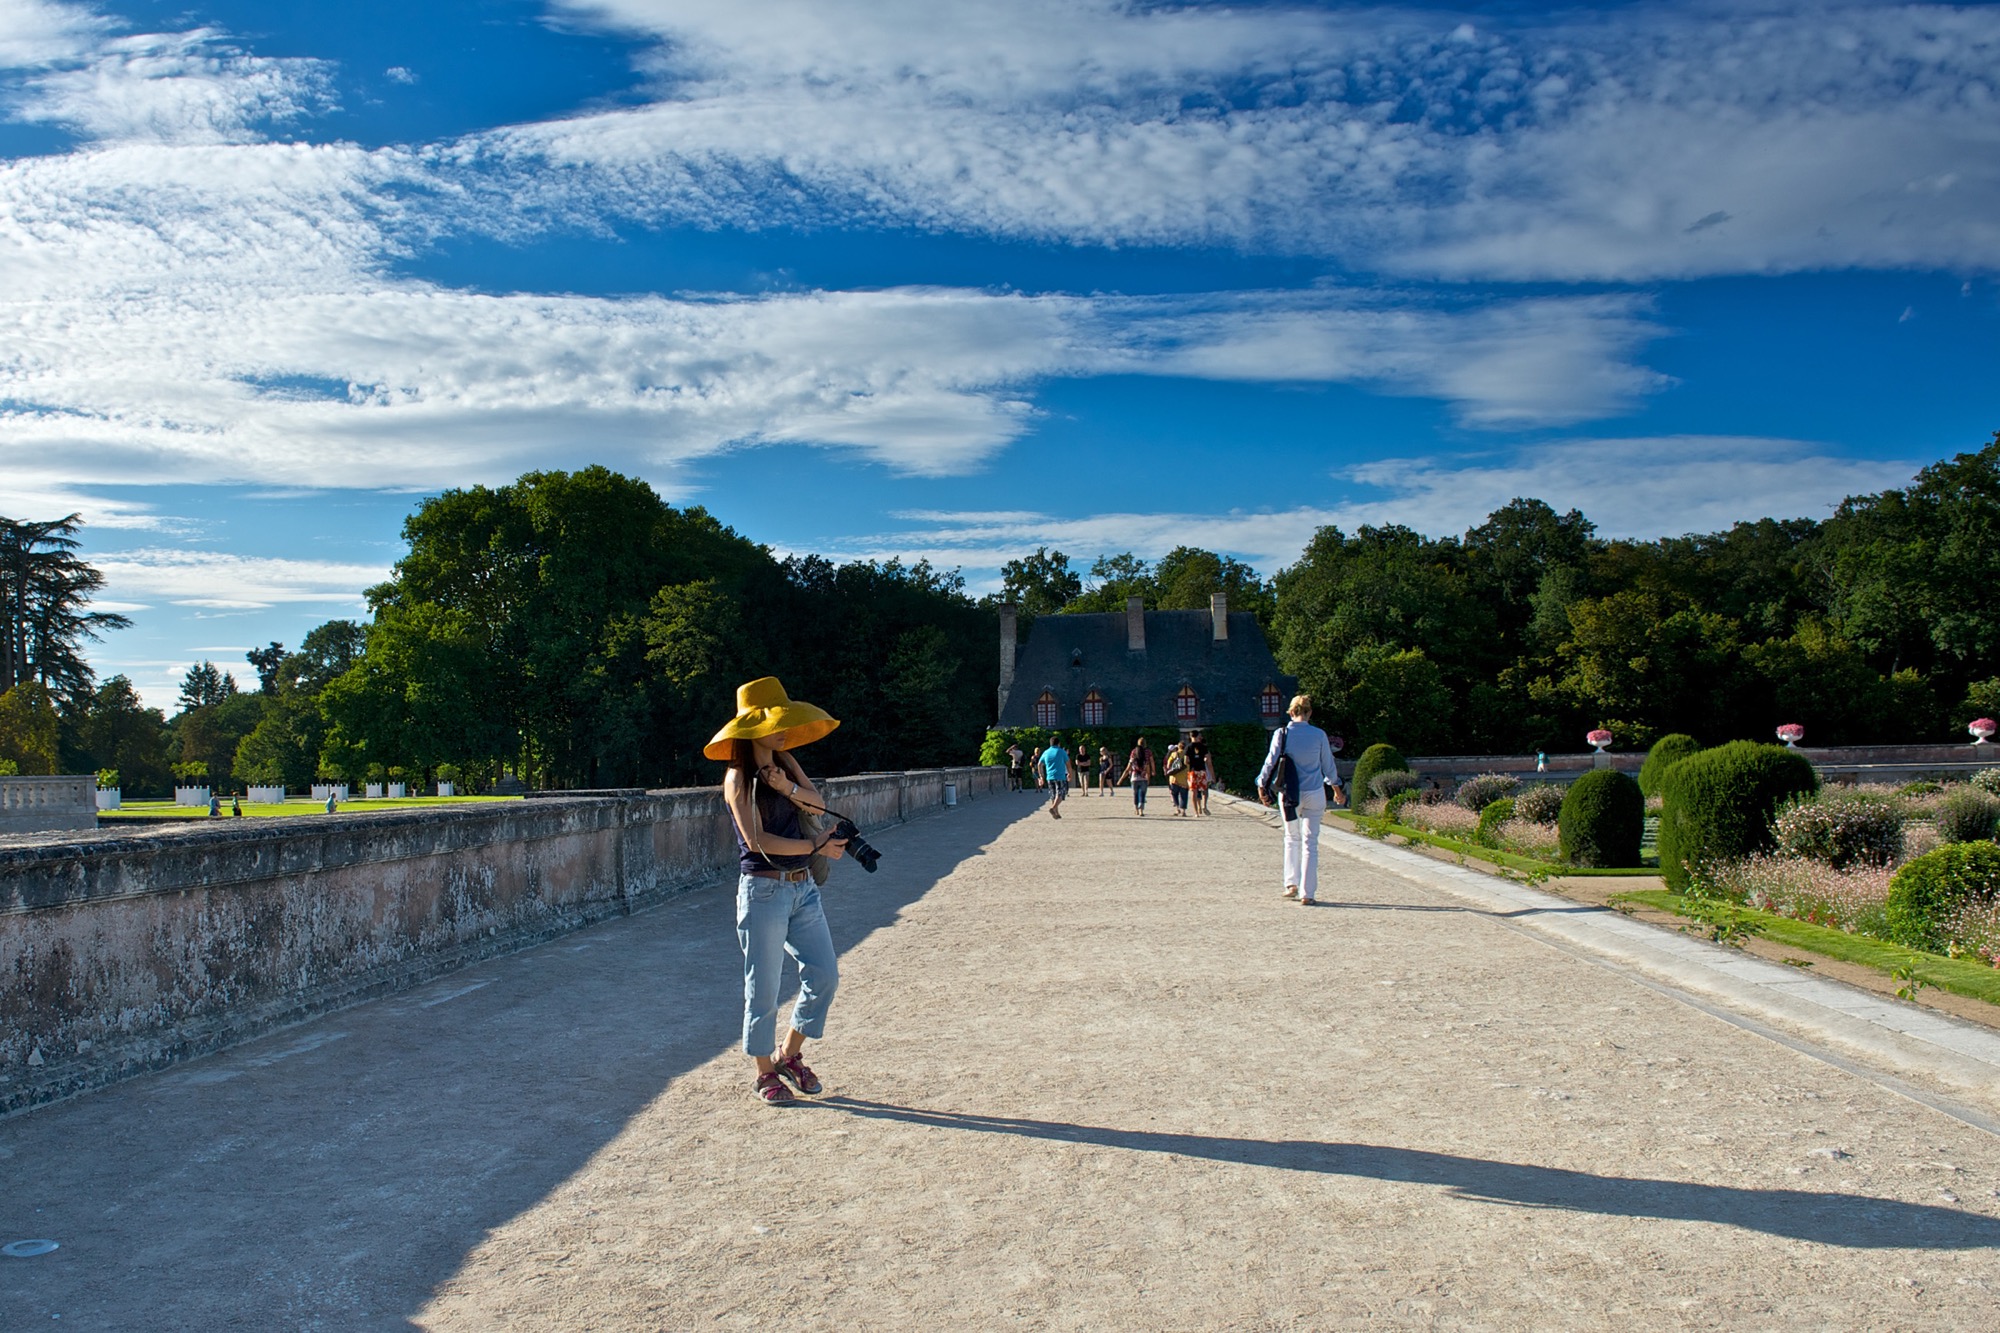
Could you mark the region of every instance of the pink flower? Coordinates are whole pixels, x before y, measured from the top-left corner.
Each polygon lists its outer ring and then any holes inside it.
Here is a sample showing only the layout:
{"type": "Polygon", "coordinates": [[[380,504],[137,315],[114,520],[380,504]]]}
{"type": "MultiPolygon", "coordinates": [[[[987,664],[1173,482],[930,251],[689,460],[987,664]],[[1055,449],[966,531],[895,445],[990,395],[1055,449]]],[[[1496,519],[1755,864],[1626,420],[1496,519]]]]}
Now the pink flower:
{"type": "Polygon", "coordinates": [[[1804,738],[1805,730],[1803,726],[1795,723],[1789,723],[1777,727],[1776,736],[1788,744],[1795,744],[1804,738]]]}
{"type": "Polygon", "coordinates": [[[1614,738],[1612,733],[1605,729],[1599,728],[1591,731],[1586,735],[1586,742],[1594,747],[1601,748],[1610,745],[1614,738]]]}
{"type": "Polygon", "coordinates": [[[1990,718],[1978,718],[1968,723],[1968,730],[1978,741],[1983,741],[1993,736],[2000,727],[1996,727],[1995,721],[1990,718]]]}

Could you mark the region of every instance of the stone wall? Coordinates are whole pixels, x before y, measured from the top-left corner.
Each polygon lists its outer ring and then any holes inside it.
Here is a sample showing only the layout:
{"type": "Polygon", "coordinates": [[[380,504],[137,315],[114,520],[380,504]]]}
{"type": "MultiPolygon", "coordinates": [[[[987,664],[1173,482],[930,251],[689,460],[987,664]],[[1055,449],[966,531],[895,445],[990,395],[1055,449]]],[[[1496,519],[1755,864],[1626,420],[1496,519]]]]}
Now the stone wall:
{"type": "Polygon", "coordinates": [[[93,776],[0,776],[0,834],[89,829],[97,824],[96,780],[93,776]]]}
{"type": "MultiPolygon", "coordinates": [[[[42,837],[0,847],[0,1115],[219,1048],[300,1018],[395,990],[730,875],[737,856],[728,816],[713,788],[595,794],[350,815],[312,814],[42,837]]],[[[1006,790],[1004,769],[971,768],[826,780],[827,801],[867,830],[943,810],[943,784],[955,781],[961,802],[1006,790]]]]}
{"type": "MultiPolygon", "coordinates": [[[[1963,778],[1982,768],[2000,766],[2000,746],[1963,744],[1942,745],[1862,746],[1832,748],[1799,746],[1797,751],[1814,764],[1826,781],[1902,782],[1921,777],[1963,778]]],[[[1446,783],[1460,781],[1480,773],[1506,773],[1528,780],[1537,777],[1535,755],[1410,756],[1410,768],[1424,778],[1446,783]]],[[[1592,753],[1548,754],[1546,771],[1538,775],[1542,781],[1567,782],[1592,768],[1595,757],[1592,753]]],[[[1618,752],[1605,755],[1611,766],[1636,776],[1644,761],[1643,752],[1618,752]]],[[[1343,764],[1343,772],[1351,771],[1351,764],[1343,764]]]]}

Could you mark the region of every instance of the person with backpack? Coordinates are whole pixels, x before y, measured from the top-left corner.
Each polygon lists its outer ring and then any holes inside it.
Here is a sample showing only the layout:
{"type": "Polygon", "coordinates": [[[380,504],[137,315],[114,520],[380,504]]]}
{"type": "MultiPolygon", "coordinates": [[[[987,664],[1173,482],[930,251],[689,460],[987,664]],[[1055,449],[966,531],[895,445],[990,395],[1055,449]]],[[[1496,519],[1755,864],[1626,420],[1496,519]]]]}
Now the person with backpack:
{"type": "Polygon", "coordinates": [[[1181,743],[1176,742],[1167,749],[1164,764],[1164,772],[1170,791],[1176,817],[1187,817],[1189,802],[1189,763],[1181,743]]]}
{"type": "Polygon", "coordinates": [[[1297,899],[1304,906],[1316,906],[1319,827],[1326,808],[1326,790],[1338,775],[1328,735],[1310,722],[1312,703],[1309,695],[1299,694],[1289,704],[1290,722],[1274,730],[1270,751],[1258,777],[1259,800],[1267,806],[1279,804],[1284,821],[1284,899],[1297,899]]]}
{"type": "Polygon", "coordinates": [[[1144,735],[1138,739],[1128,758],[1123,776],[1130,779],[1135,809],[1138,816],[1143,818],[1148,787],[1155,770],[1155,758],[1144,735]]]}

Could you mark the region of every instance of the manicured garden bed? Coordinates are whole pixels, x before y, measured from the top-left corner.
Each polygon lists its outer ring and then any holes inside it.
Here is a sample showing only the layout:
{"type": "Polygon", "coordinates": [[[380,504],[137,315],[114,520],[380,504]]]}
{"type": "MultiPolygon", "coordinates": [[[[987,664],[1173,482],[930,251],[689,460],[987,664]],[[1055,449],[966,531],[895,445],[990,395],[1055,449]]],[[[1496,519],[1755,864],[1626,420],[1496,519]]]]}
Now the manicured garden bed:
{"type": "Polygon", "coordinates": [[[1736,922],[1777,943],[1888,973],[1903,971],[1921,983],[1965,997],[2000,1005],[2000,970],[1977,960],[1949,958],[1905,947],[1882,940],[1747,907],[1705,902],[1664,889],[1634,891],[1615,895],[1612,901],[1637,903],[1681,917],[1736,922]]]}
{"type": "Polygon", "coordinates": [[[1328,811],[1329,817],[1339,820],[1353,831],[1368,836],[1395,836],[1411,843],[1434,847],[1531,876],[1657,876],[1657,865],[1628,868],[1580,868],[1556,861],[1449,837],[1388,820],[1380,816],[1362,816],[1349,811],[1328,811]]]}

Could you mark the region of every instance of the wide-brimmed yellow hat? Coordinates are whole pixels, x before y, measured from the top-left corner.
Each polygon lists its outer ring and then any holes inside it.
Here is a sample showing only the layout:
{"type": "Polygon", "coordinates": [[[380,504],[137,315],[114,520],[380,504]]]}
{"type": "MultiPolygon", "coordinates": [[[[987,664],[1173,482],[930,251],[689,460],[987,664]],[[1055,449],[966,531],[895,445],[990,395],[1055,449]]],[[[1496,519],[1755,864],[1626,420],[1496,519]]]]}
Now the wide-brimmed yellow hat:
{"type": "Polygon", "coordinates": [[[733,742],[740,740],[762,741],[775,750],[790,750],[824,737],[841,724],[835,718],[811,704],[790,700],[777,677],[763,677],[740,686],[737,691],[737,713],[703,748],[707,758],[726,761],[734,756],[733,742]]]}

